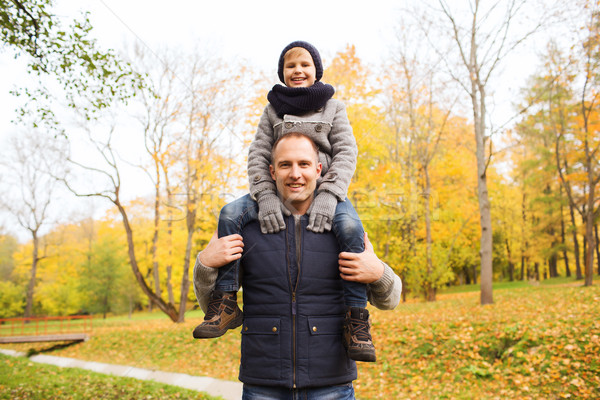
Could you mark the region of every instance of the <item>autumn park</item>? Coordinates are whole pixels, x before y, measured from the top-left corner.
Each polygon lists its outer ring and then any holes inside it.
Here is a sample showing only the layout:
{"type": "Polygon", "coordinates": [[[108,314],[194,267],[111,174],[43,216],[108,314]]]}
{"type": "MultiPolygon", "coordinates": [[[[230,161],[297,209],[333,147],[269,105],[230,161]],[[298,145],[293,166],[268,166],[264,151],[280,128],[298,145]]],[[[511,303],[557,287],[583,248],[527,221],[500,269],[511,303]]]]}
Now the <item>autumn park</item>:
{"type": "MultiPolygon", "coordinates": [[[[282,48],[294,39],[306,39],[322,50],[324,82],[335,87],[334,98],[343,101],[358,148],[357,166],[347,193],[377,254],[402,280],[402,299],[393,311],[381,311],[369,305],[377,363],[359,363],[354,389],[358,399],[599,399],[600,393],[600,0],[481,0],[398,2],[381,59],[362,56],[360,44],[345,39],[330,48],[299,28],[289,36],[261,38],[275,43],[268,62],[257,65],[200,41],[189,47],[174,43],[154,47],[136,31],[117,47],[104,43],[92,11],[66,15],[63,0],[0,0],[0,65],[5,71],[0,143],[0,399],[218,399],[218,395],[162,383],[34,362],[39,354],[238,382],[241,337],[239,328],[217,339],[193,340],[191,331],[204,319],[193,289],[195,259],[215,233],[221,207],[248,192],[248,151],[271,89],[278,81],[276,60],[282,48]],[[16,324],[28,337],[75,317],[91,321],[84,340],[3,342],[16,324]]],[[[246,47],[261,45],[248,40],[246,47]]]]}

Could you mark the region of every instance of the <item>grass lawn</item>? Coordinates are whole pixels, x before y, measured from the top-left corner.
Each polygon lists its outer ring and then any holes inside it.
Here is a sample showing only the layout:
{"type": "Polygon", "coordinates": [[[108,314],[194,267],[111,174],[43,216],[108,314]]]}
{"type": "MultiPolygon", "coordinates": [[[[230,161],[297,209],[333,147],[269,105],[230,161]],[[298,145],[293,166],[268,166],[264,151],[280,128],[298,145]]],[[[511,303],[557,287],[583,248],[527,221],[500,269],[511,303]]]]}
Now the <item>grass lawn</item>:
{"type": "MultiPolygon", "coordinates": [[[[373,335],[378,357],[377,364],[359,363],[359,379],[354,384],[359,399],[550,399],[564,398],[583,399],[599,398],[600,385],[600,286],[582,287],[580,283],[557,281],[534,286],[522,283],[509,284],[494,291],[494,304],[480,307],[478,290],[439,294],[438,301],[429,303],[413,299],[401,304],[393,311],[380,311],[372,309],[373,335]]],[[[148,314],[132,319],[111,319],[94,321],[94,334],[90,341],[51,351],[55,355],[233,380],[238,378],[240,335],[238,329],[218,339],[198,341],[192,339],[191,330],[201,321],[202,313],[195,311],[186,316],[186,323],[174,324],[165,318],[151,318],[148,314]]],[[[23,344],[3,346],[26,352],[31,347],[38,351],[51,346],[23,344]]]]}
{"type": "Polygon", "coordinates": [[[44,400],[49,399],[112,399],[116,400],[127,399],[188,399],[207,400],[216,398],[193,391],[153,382],[141,381],[131,378],[125,378],[110,376],[74,368],[63,368],[31,362],[27,358],[11,357],[0,354],[0,399],[44,400]]]}

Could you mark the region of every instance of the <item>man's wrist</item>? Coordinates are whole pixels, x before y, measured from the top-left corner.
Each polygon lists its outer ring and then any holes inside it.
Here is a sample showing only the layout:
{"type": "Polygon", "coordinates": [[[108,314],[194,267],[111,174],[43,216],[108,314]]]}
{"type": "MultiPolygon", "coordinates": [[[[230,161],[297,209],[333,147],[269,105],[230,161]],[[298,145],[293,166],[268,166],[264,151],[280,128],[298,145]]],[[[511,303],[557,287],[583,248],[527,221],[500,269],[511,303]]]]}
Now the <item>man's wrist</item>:
{"type": "Polygon", "coordinates": [[[382,269],[381,276],[375,281],[371,283],[371,286],[381,286],[385,287],[388,285],[393,284],[394,277],[391,268],[390,268],[382,261],[380,261],[382,269]]]}
{"type": "Polygon", "coordinates": [[[214,266],[210,265],[209,266],[210,262],[206,260],[206,258],[204,254],[204,250],[202,250],[198,255],[198,261],[199,261],[201,266],[208,268],[214,268],[214,266]]]}

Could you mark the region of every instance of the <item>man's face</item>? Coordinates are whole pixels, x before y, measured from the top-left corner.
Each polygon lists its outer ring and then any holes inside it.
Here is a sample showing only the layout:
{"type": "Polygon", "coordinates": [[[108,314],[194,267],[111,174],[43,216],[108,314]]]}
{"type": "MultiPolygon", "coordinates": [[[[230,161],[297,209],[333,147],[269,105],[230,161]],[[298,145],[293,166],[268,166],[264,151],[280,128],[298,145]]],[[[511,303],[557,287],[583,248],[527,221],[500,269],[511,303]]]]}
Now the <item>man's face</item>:
{"type": "Polygon", "coordinates": [[[315,83],[316,69],[312,57],[308,51],[303,48],[293,48],[284,56],[284,66],[283,71],[285,84],[289,87],[310,87],[315,83]]]}
{"type": "Polygon", "coordinates": [[[317,158],[318,157],[309,139],[300,137],[289,137],[281,140],[277,145],[270,168],[271,176],[275,180],[277,189],[283,200],[285,205],[295,214],[305,214],[311,204],[316,186],[317,179],[320,175],[322,167],[317,158]]]}

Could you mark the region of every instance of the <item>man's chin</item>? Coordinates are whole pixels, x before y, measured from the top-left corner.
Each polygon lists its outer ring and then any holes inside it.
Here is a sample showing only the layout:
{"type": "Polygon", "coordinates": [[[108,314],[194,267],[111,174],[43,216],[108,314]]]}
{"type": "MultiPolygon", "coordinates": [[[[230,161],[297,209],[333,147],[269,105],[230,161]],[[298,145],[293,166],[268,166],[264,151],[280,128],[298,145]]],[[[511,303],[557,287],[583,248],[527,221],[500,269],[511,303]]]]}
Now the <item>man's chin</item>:
{"type": "Polygon", "coordinates": [[[284,199],[284,203],[289,210],[296,214],[304,214],[303,210],[307,209],[307,206],[310,205],[312,198],[313,197],[305,194],[297,194],[295,195],[291,195],[284,199]]]}

